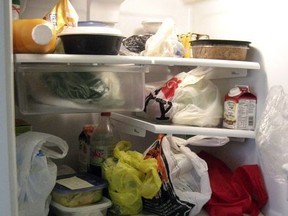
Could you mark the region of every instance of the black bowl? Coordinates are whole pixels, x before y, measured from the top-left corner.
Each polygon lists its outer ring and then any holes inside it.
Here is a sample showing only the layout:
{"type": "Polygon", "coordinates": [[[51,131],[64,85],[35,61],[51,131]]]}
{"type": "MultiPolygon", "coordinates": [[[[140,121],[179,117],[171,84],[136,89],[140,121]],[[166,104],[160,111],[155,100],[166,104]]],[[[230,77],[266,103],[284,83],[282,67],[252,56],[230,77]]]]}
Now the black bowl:
{"type": "Polygon", "coordinates": [[[122,40],[125,38],[121,36],[109,35],[102,35],[77,34],[73,35],[62,35],[58,37],[60,37],[63,44],[63,47],[66,54],[78,54],[109,55],[118,55],[121,46],[122,40]]]}

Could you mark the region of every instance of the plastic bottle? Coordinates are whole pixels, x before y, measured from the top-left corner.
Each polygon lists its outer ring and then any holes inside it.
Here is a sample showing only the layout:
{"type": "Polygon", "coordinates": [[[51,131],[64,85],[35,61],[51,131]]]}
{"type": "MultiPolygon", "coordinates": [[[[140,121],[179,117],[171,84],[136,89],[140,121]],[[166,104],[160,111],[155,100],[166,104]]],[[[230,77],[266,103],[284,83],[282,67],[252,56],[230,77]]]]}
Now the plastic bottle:
{"type": "Polygon", "coordinates": [[[90,140],[91,138],[90,145],[90,172],[100,177],[102,177],[102,165],[106,158],[113,156],[113,151],[115,147],[118,140],[118,138],[116,135],[110,119],[111,113],[109,112],[102,112],[101,114],[99,123],[91,135],[90,140]]]}
{"type": "Polygon", "coordinates": [[[79,151],[78,155],[79,167],[79,172],[87,172],[89,171],[90,161],[90,141],[91,134],[92,134],[95,127],[95,125],[89,124],[85,125],[84,124],[82,131],[79,136],[78,141],[79,139],[79,151]]]}
{"type": "Polygon", "coordinates": [[[13,20],[13,53],[53,53],[56,47],[56,32],[55,28],[52,23],[43,19],[20,19],[16,20],[13,20]]]}

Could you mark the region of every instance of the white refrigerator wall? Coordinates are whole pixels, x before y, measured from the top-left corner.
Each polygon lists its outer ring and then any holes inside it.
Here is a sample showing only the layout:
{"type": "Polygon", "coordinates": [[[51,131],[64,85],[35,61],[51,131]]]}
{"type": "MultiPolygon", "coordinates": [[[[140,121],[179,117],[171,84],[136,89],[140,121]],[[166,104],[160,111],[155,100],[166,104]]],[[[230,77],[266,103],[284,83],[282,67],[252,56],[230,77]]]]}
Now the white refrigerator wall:
{"type": "MultiPolygon", "coordinates": [[[[253,0],[255,1],[243,0],[185,0],[191,3],[185,3],[181,0],[126,0],[121,6],[119,21],[116,27],[123,31],[125,36],[142,33],[141,24],[142,20],[153,18],[162,18],[170,17],[175,20],[177,33],[195,32],[209,34],[210,38],[238,40],[244,40],[251,41],[251,49],[248,60],[260,62],[261,69],[255,73],[249,74],[249,79],[248,84],[254,88],[260,98],[259,105],[263,105],[265,96],[269,88],[274,85],[282,85],[288,92],[288,78],[287,74],[288,68],[286,61],[288,42],[285,37],[287,32],[286,21],[288,17],[285,1],[276,0],[272,3],[269,1],[253,0]]],[[[29,121],[35,130],[54,134],[66,140],[70,146],[70,158],[65,158],[62,162],[72,164],[72,166],[77,164],[77,152],[78,146],[77,139],[83,125],[97,120],[97,114],[84,114],[70,115],[61,115],[25,116],[23,118],[29,121]]],[[[236,143],[217,149],[208,149],[208,150],[226,158],[226,162],[230,164],[231,168],[243,163],[253,163],[257,162],[256,153],[256,146],[253,140],[248,140],[248,143],[236,143]]],[[[271,216],[285,215],[288,211],[287,194],[287,184],[277,184],[267,176],[264,169],[263,172],[269,194],[269,202],[265,210],[265,214],[271,216]]],[[[48,1],[44,0],[27,0],[23,14],[21,14],[21,18],[41,18],[59,1],[55,0],[48,1]]],[[[87,1],[82,1],[70,0],[77,11],[81,20],[87,20],[87,1]]],[[[216,81],[223,85],[225,90],[229,89],[232,86],[225,86],[225,81],[216,81]]],[[[239,79],[237,82],[243,83],[247,81],[239,79]]]]}

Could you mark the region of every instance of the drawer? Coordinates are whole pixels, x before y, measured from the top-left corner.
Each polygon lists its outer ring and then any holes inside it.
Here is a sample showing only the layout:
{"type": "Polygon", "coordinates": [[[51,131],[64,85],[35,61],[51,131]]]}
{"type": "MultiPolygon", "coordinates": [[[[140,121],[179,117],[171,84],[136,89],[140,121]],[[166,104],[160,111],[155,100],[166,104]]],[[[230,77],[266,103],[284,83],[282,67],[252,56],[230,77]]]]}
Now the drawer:
{"type": "Polygon", "coordinates": [[[20,64],[16,65],[16,96],[20,112],[24,114],[67,113],[77,113],[100,112],[107,111],[111,112],[122,111],[142,111],[144,107],[144,100],[145,74],[148,70],[147,66],[125,65],[96,65],[58,64],[32,64],[20,64]]]}

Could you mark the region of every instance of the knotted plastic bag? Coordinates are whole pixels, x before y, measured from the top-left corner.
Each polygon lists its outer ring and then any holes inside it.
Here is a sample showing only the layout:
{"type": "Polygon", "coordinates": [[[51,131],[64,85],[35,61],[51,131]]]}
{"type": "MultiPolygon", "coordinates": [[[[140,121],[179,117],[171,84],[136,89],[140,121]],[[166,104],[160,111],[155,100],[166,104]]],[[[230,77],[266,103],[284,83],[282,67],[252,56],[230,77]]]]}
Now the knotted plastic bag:
{"type": "Polygon", "coordinates": [[[160,122],[172,122],[177,124],[212,127],[220,124],[223,114],[222,99],[217,86],[211,81],[205,78],[206,74],[211,73],[211,68],[199,67],[187,72],[182,72],[173,77],[164,84],[156,87],[152,91],[152,88],[147,88],[144,111],[146,118],[160,122]]]}
{"type": "Polygon", "coordinates": [[[136,151],[129,150],[131,147],[131,143],[126,141],[120,141],[116,146],[114,150],[114,156],[105,160],[103,167],[104,178],[108,181],[108,187],[109,195],[112,201],[113,205],[110,211],[116,215],[131,215],[140,213],[143,207],[142,198],[150,199],[156,195],[161,186],[161,181],[157,171],[157,162],[155,158],[144,159],[144,155],[136,151]]]}
{"type": "Polygon", "coordinates": [[[74,27],[78,25],[79,16],[78,15],[76,11],[72,5],[69,0],[60,0],[53,8],[51,11],[44,16],[44,19],[50,21],[54,25],[56,29],[57,35],[63,31],[65,27],[70,26],[70,27],[74,27]]]}
{"type": "Polygon", "coordinates": [[[68,146],[66,142],[60,138],[49,134],[34,132],[26,132],[16,137],[17,161],[18,196],[19,216],[47,216],[49,211],[49,206],[51,199],[50,194],[56,182],[57,172],[57,168],[55,163],[50,160],[53,159],[57,159],[65,157],[68,151],[68,146]]]}
{"type": "MultiPolygon", "coordinates": [[[[143,205],[145,210],[154,214],[164,216],[173,216],[177,215],[186,216],[193,216],[198,214],[204,205],[211,197],[211,190],[209,182],[208,169],[206,162],[189,149],[187,145],[192,144],[194,139],[186,140],[170,135],[167,136],[159,135],[158,139],[145,151],[145,158],[153,158],[157,159],[159,176],[161,177],[162,185],[161,189],[153,199],[143,199],[143,205]]],[[[199,138],[195,138],[195,142],[199,142],[199,138]]]]}
{"type": "Polygon", "coordinates": [[[162,24],[159,28],[155,35],[153,35],[146,41],[145,45],[145,49],[141,54],[145,56],[151,56],[172,57],[183,57],[184,55],[184,48],[182,44],[178,40],[177,34],[175,32],[175,24],[174,20],[168,18],[164,20],[162,24]]]}

